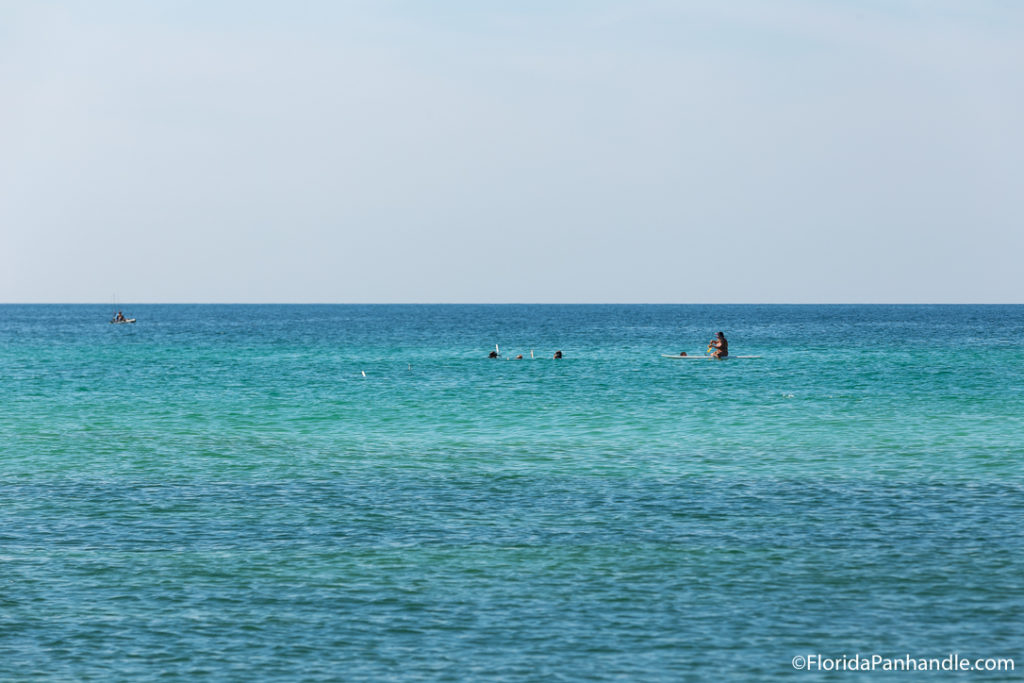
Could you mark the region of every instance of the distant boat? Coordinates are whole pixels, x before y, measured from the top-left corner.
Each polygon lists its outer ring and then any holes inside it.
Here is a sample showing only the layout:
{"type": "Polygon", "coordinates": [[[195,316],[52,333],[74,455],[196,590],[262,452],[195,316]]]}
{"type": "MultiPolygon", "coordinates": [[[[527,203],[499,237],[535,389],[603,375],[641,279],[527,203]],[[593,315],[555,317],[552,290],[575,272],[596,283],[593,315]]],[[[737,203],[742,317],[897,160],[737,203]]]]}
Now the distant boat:
{"type": "Polygon", "coordinates": [[[128,324],[137,322],[135,318],[126,319],[118,307],[116,293],[113,298],[113,305],[114,313],[112,318],[109,322],[112,324],[128,324]]]}

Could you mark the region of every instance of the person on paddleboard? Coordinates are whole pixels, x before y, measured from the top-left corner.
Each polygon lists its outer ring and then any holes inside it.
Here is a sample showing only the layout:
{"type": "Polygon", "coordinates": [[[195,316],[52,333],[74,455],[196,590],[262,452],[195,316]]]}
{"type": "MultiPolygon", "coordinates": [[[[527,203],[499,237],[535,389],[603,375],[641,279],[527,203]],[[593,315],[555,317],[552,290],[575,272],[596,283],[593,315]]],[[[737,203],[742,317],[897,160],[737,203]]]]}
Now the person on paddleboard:
{"type": "Polygon", "coordinates": [[[715,339],[711,340],[708,347],[716,349],[711,354],[713,358],[720,359],[724,358],[728,356],[728,343],[722,331],[718,331],[715,339]]]}

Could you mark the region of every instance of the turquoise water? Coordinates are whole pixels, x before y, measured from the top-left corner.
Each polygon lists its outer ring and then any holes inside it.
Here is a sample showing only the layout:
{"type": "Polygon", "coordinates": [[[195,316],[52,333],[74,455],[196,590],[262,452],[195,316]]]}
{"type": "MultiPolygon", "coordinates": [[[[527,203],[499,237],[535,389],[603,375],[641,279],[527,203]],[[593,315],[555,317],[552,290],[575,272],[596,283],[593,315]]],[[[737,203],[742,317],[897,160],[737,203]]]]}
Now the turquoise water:
{"type": "Polygon", "coordinates": [[[789,677],[795,654],[1011,657],[1024,667],[1024,306],[121,306],[137,325],[108,325],[109,306],[7,306],[0,315],[0,679],[99,680],[660,680],[789,677]],[[733,355],[763,355],[758,359],[674,361],[660,353],[699,354],[718,329],[726,331],[733,355]],[[525,361],[485,359],[497,342],[506,358],[522,352],[525,361]]]}

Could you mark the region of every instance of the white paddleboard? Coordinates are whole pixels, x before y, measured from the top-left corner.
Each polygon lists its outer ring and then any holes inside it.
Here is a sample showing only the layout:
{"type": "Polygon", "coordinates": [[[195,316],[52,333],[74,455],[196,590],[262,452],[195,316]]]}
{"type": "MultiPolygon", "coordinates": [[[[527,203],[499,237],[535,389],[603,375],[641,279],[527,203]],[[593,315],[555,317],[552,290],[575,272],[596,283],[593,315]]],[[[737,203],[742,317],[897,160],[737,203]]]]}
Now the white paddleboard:
{"type": "MultiPolygon", "coordinates": [[[[675,354],[661,354],[661,357],[665,358],[685,360],[718,360],[710,355],[686,355],[686,356],[675,354]]],[[[740,355],[736,356],[730,355],[721,360],[738,359],[748,359],[761,358],[764,356],[756,355],[740,355]]]]}

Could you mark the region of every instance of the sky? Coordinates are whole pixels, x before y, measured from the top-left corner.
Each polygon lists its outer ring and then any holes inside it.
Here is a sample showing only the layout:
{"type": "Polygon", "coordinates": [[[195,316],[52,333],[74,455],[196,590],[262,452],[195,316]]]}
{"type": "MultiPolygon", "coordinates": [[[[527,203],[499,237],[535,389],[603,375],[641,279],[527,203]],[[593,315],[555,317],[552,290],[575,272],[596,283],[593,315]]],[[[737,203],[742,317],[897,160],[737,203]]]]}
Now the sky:
{"type": "Polygon", "coordinates": [[[1001,0],[765,0],[363,1],[94,0],[77,2],[0,0],[0,302],[443,303],[447,302],[828,303],[1023,303],[1024,281],[1024,3],[1001,0]]]}

